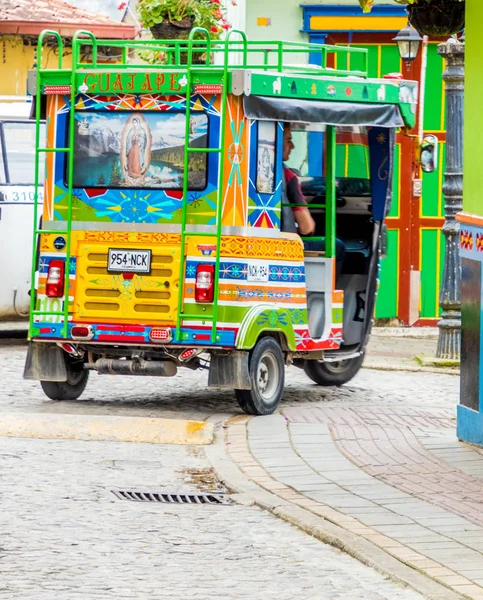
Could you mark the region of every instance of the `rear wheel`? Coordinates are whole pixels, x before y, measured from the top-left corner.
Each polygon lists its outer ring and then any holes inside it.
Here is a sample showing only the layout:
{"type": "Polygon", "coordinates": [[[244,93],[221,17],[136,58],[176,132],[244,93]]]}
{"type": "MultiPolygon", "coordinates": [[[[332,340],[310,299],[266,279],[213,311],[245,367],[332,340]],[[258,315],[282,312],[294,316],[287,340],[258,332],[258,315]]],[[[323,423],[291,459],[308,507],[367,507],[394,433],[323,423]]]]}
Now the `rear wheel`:
{"type": "Polygon", "coordinates": [[[278,406],[283,396],[285,368],[283,354],[279,344],[276,340],[270,337],[264,337],[258,341],[250,356],[249,370],[252,386],[252,390],[235,390],[236,398],[241,409],[246,413],[252,415],[268,415],[273,413],[278,406]]]}
{"type": "Polygon", "coordinates": [[[41,386],[45,394],[52,400],[75,400],[79,398],[85,389],[89,376],[89,372],[83,368],[83,361],[73,359],[66,353],[64,358],[67,372],[67,381],[61,382],[45,381],[41,381],[41,386]]]}
{"type": "Polygon", "coordinates": [[[345,384],[355,377],[362,365],[364,358],[364,353],[359,356],[351,359],[343,360],[336,362],[328,362],[313,360],[306,361],[304,370],[308,377],[317,384],[323,386],[337,386],[345,384]]]}

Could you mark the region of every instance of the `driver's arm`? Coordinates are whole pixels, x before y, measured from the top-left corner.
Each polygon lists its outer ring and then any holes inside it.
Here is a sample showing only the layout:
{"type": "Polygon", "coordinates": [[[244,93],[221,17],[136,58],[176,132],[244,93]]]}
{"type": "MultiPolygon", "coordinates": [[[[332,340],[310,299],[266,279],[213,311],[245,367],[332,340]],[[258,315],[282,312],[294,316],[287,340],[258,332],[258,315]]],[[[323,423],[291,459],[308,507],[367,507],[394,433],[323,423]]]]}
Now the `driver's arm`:
{"type": "Polygon", "coordinates": [[[299,234],[304,236],[308,235],[312,235],[315,231],[315,222],[310,213],[309,209],[305,207],[299,207],[294,210],[294,218],[297,224],[298,228],[299,234]]]}
{"type": "Polygon", "coordinates": [[[290,203],[298,206],[292,207],[294,218],[298,228],[298,233],[303,236],[312,235],[315,231],[315,222],[311,215],[307,205],[307,202],[302,192],[299,180],[295,174],[287,168],[286,170],[286,175],[287,195],[290,203]]]}

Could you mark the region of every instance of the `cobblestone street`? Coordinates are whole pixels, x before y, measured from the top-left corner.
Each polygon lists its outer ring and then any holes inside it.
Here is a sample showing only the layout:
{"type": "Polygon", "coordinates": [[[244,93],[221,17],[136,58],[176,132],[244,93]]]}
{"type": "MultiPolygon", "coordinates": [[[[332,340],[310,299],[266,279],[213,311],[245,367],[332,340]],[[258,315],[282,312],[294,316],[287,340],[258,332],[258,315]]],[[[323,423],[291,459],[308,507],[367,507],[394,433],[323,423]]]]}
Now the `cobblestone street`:
{"type": "Polygon", "coordinates": [[[1,500],[0,531],[0,598],[43,600],[83,598],[87,599],[122,598],[147,599],[230,598],[325,599],[416,600],[420,595],[397,586],[355,560],[303,533],[294,527],[255,507],[236,506],[161,505],[117,500],[108,490],[112,488],[177,491],[197,491],[196,486],[186,481],[186,471],[207,469],[208,465],[203,455],[188,448],[95,442],[71,442],[2,438],[0,443],[1,500]]]}
{"type": "MultiPolygon", "coordinates": [[[[200,491],[191,473],[202,474],[201,490],[209,491],[213,484],[208,473],[209,467],[204,448],[109,442],[91,442],[25,439],[0,437],[0,474],[2,510],[0,514],[0,594],[3,599],[58,599],[145,598],[235,598],[320,599],[415,600],[423,596],[397,585],[363,564],[254,506],[237,504],[228,506],[166,505],[120,501],[111,493],[112,489],[140,489],[148,491],[200,491]]],[[[172,380],[92,377],[82,400],[72,404],[46,401],[38,384],[21,379],[25,346],[4,346],[0,347],[1,403],[2,413],[47,413],[146,416],[200,419],[216,414],[228,417],[240,414],[231,394],[211,392],[205,388],[207,374],[186,372],[172,380]]],[[[295,409],[321,402],[333,405],[363,405],[386,400],[401,406],[410,405],[426,384],[428,403],[450,408],[454,399],[457,377],[364,371],[346,388],[324,390],[311,384],[299,370],[289,370],[285,407],[295,409]]]]}
{"type": "Polygon", "coordinates": [[[0,600],[483,600],[483,211],[481,200],[483,136],[476,133],[481,101],[479,74],[483,48],[476,53],[476,23],[483,24],[483,0],[267,0],[0,0],[3,75],[0,101],[0,600]]]}
{"type": "MultiPolygon", "coordinates": [[[[200,490],[190,473],[201,473],[201,491],[209,491],[214,484],[209,472],[210,466],[203,448],[126,443],[47,440],[0,437],[0,473],[2,508],[0,519],[0,570],[2,574],[1,598],[67,598],[180,598],[277,598],[397,600],[423,598],[418,593],[402,587],[368,567],[253,505],[207,506],[166,505],[120,501],[111,492],[112,488],[175,492],[200,490]]],[[[232,393],[207,390],[205,372],[182,372],[172,379],[91,376],[86,392],[77,402],[53,402],[46,399],[38,383],[21,379],[26,346],[6,341],[0,347],[0,402],[3,415],[65,415],[82,420],[88,415],[204,420],[211,417],[220,422],[240,414],[232,393]]],[[[434,413],[434,428],[453,420],[459,378],[447,375],[362,370],[353,382],[341,388],[320,388],[312,384],[301,370],[290,368],[287,374],[287,384],[283,410],[288,420],[303,424],[308,413],[343,428],[346,414],[352,423],[373,418],[382,424],[384,411],[405,415],[422,406],[434,413]]],[[[263,441],[263,418],[252,420],[263,441]]],[[[272,432],[268,426],[267,434],[270,447],[272,432]]]]}
{"type": "MultiPolygon", "coordinates": [[[[240,413],[233,393],[207,389],[207,372],[180,370],[177,376],[167,379],[106,376],[91,374],[86,390],[77,402],[51,402],[46,398],[37,382],[22,380],[26,346],[8,345],[0,343],[1,410],[29,412],[54,412],[88,414],[110,414],[136,416],[152,416],[202,420],[216,413],[223,413],[229,416],[240,413]]],[[[454,376],[429,373],[411,373],[384,371],[362,370],[354,380],[347,385],[339,388],[322,388],[314,385],[302,371],[294,367],[287,370],[286,389],[282,407],[297,406],[322,402],[356,405],[422,406],[448,409],[455,412],[460,379],[454,376]]]]}

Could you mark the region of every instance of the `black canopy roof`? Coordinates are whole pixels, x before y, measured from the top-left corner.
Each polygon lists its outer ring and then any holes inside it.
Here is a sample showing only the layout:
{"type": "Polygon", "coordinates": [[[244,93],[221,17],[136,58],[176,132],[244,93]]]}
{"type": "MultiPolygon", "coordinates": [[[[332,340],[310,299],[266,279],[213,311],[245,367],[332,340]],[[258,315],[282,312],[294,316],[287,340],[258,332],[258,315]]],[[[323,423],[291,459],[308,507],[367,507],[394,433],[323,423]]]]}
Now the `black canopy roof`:
{"type": "Polygon", "coordinates": [[[306,123],[323,123],[336,126],[376,126],[390,128],[397,128],[405,126],[398,106],[391,104],[365,103],[307,100],[276,97],[268,97],[251,95],[244,98],[244,107],[245,113],[248,118],[259,120],[270,120],[306,123]]]}

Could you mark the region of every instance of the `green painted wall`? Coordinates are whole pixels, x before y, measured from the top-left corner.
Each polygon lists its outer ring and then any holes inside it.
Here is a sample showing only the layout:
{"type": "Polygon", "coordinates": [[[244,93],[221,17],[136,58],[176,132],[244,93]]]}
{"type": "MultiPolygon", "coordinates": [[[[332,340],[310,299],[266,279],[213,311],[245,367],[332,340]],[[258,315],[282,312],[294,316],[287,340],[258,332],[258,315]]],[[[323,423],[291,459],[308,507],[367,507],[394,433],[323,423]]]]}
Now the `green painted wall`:
{"type": "Polygon", "coordinates": [[[465,91],[464,174],[464,190],[463,207],[465,212],[474,214],[483,215],[483,170],[481,166],[481,158],[483,154],[483,138],[482,131],[483,111],[482,107],[483,87],[482,67],[483,63],[483,45],[481,41],[481,27],[483,23],[483,2],[479,0],[466,0],[466,29],[465,34],[466,38],[465,75],[466,80],[465,91]]]}
{"type": "MultiPolygon", "coordinates": [[[[398,148],[394,187],[394,196],[389,217],[404,217],[400,223],[387,221],[390,228],[388,257],[383,261],[379,294],[376,307],[376,318],[388,319],[400,316],[398,308],[399,292],[404,293],[405,288],[400,283],[401,256],[410,251],[400,229],[408,227],[408,206],[401,206],[400,183],[401,156],[398,148]]],[[[299,32],[302,27],[302,15],[301,0],[246,0],[246,29],[249,39],[260,40],[269,39],[301,41],[305,36],[299,32]],[[256,23],[259,17],[271,19],[269,27],[261,27],[256,23]]],[[[438,295],[443,263],[444,245],[438,228],[428,227],[423,221],[415,224],[420,230],[421,251],[413,257],[421,272],[420,318],[435,318],[439,315],[438,295]]],[[[426,98],[424,118],[425,131],[434,133],[441,138],[444,131],[444,95],[442,78],[443,62],[437,51],[437,43],[430,43],[428,50],[428,65],[426,77],[426,98]]],[[[420,217],[443,217],[443,205],[442,190],[445,147],[440,143],[440,163],[437,172],[423,175],[423,195],[420,201],[420,217]]],[[[370,44],[366,46],[369,52],[369,76],[380,77],[389,72],[404,72],[396,45],[392,43],[380,46],[370,44]]],[[[347,163],[346,148],[338,147],[338,175],[342,174],[347,163]]],[[[314,0],[311,4],[336,4],[357,5],[357,0],[314,0]]],[[[289,62],[304,62],[304,55],[294,56],[289,62]]],[[[390,0],[376,0],[375,4],[391,4],[390,0]]],[[[348,65],[341,58],[337,66],[342,68],[348,65]]],[[[351,68],[358,67],[353,58],[351,68]]],[[[477,187],[483,190],[483,180],[477,187]]],[[[483,147],[483,135],[480,141],[483,147]]]]}

